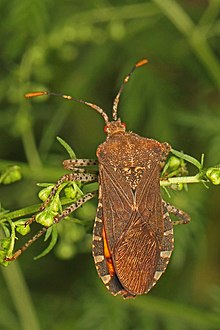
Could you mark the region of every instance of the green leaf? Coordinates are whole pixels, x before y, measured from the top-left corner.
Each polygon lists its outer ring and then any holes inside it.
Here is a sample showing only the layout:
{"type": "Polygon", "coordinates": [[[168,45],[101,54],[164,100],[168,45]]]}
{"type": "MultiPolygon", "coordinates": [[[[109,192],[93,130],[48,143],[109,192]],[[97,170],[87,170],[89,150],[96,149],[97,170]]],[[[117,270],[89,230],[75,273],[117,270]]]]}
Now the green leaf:
{"type": "Polygon", "coordinates": [[[34,256],[34,260],[37,260],[43,257],[49,253],[53,248],[55,245],[57,241],[58,236],[57,227],[56,225],[55,225],[51,227],[51,231],[50,236],[51,236],[51,240],[48,246],[42,253],[35,257],[34,256]]]}
{"type": "Polygon", "coordinates": [[[76,159],[76,156],[73,150],[68,143],[63,140],[62,138],[58,137],[57,138],[57,139],[64,148],[65,148],[69,155],[71,159],[76,159]]]}
{"type": "MultiPolygon", "coordinates": [[[[182,159],[183,159],[197,167],[201,172],[202,166],[202,165],[198,160],[193,157],[178,151],[173,149],[171,149],[171,152],[176,156],[182,159]]],[[[204,156],[202,159],[203,161],[204,156]]]]}

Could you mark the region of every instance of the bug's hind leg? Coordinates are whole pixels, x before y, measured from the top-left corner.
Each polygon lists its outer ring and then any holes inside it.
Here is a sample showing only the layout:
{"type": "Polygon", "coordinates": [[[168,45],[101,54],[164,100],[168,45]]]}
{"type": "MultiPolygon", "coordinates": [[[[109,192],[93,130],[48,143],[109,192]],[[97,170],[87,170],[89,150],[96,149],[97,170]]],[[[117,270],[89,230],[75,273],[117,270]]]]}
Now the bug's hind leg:
{"type": "Polygon", "coordinates": [[[180,220],[172,221],[173,225],[184,224],[186,224],[190,222],[190,217],[187,213],[164,201],[163,200],[163,204],[166,208],[168,212],[168,213],[172,214],[178,218],[180,220]]]}

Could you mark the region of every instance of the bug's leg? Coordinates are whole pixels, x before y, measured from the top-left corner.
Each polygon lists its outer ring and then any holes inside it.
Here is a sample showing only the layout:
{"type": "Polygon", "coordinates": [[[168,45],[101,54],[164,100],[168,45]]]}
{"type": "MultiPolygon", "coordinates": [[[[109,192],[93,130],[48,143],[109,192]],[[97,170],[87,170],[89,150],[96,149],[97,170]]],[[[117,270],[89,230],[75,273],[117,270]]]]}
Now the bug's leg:
{"type": "MultiPolygon", "coordinates": [[[[65,209],[63,211],[61,214],[54,217],[54,224],[60,222],[63,218],[67,216],[78,208],[86,202],[91,199],[95,196],[95,192],[93,192],[85,195],[74,203],[65,209]]],[[[10,257],[6,257],[5,260],[6,261],[11,261],[16,259],[30,246],[40,237],[46,232],[49,227],[43,227],[41,230],[28,241],[10,257]]]]}
{"type": "Polygon", "coordinates": [[[168,212],[168,213],[172,214],[178,218],[180,220],[174,221],[172,221],[173,225],[182,224],[186,224],[190,222],[190,216],[185,212],[166,202],[164,200],[163,203],[166,208],[168,212]]]}
{"type": "Polygon", "coordinates": [[[154,275],[153,281],[151,285],[147,290],[145,293],[149,292],[151,289],[157,282],[161,276],[165,271],[170,260],[171,255],[174,248],[173,226],[173,222],[170,218],[170,217],[166,206],[164,202],[164,209],[163,213],[164,227],[163,239],[160,253],[160,257],[158,261],[154,275]]]}
{"type": "Polygon", "coordinates": [[[64,218],[71,214],[73,212],[78,208],[89,200],[93,198],[96,194],[95,192],[90,192],[92,193],[88,193],[79,199],[75,202],[64,209],[61,214],[56,215],[54,218],[54,223],[58,223],[59,222],[64,218]]]}
{"type": "Polygon", "coordinates": [[[63,161],[63,165],[64,169],[71,170],[75,170],[79,167],[84,167],[96,165],[98,164],[97,161],[98,160],[88,159],[68,159],[63,161]]]}
{"type": "MultiPolygon", "coordinates": [[[[61,177],[57,182],[53,188],[49,196],[48,197],[40,207],[38,212],[42,212],[50,202],[53,197],[59,188],[62,183],[69,181],[75,181],[90,182],[97,181],[97,176],[96,174],[86,173],[73,173],[66,174],[61,177]]],[[[30,225],[31,223],[35,221],[35,219],[36,215],[33,215],[28,221],[27,219],[26,225],[30,225]]]]}

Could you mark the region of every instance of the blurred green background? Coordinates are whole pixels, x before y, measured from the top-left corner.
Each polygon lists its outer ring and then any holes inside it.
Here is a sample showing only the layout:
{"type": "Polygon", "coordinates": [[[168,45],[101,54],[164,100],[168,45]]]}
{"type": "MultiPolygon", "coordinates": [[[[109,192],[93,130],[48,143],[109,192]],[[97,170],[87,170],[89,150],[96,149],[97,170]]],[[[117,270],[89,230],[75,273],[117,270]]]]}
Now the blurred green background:
{"type": "MultiPolygon", "coordinates": [[[[38,203],[36,182],[55,182],[63,172],[62,161],[68,156],[56,139],[57,134],[71,145],[79,158],[95,158],[95,149],[105,138],[102,118],[88,107],[61,99],[44,97],[25,101],[22,94],[29,91],[46,90],[69,94],[75,97],[98,104],[110,115],[113,101],[123,79],[137,60],[147,57],[150,61],[148,65],[136,71],[123,93],[118,113],[129,129],[141,135],[170,143],[174,149],[181,150],[199,159],[204,151],[206,167],[220,163],[220,37],[220,0],[175,1],[167,0],[137,1],[133,0],[107,1],[1,0],[0,45],[0,88],[1,107],[0,112],[0,171],[8,164],[18,164],[22,166],[23,180],[10,185],[0,185],[2,208],[13,210],[38,203]]],[[[78,219],[83,219],[82,224],[63,223],[59,225],[60,241],[52,253],[38,261],[31,259],[45,247],[42,239],[33,246],[17,261],[9,267],[0,270],[0,329],[49,329],[53,330],[86,329],[112,329],[117,330],[132,329],[220,329],[220,238],[220,194],[218,186],[207,189],[201,184],[189,186],[189,191],[173,192],[170,202],[188,212],[192,219],[190,225],[175,227],[175,250],[167,270],[155,287],[148,295],[128,302],[110,295],[97,275],[91,255],[91,235],[97,200],[87,204],[77,214],[78,219]]]]}

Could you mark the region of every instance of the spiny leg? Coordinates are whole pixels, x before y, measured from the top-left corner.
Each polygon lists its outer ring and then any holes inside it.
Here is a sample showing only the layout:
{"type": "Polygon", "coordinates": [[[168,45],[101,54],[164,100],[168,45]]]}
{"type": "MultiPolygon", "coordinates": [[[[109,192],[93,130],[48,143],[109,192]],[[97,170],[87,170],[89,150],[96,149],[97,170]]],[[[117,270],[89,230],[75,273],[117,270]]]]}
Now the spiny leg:
{"type": "Polygon", "coordinates": [[[98,165],[98,164],[97,160],[93,159],[67,159],[63,161],[63,167],[67,170],[71,170],[83,173],[88,172],[95,172],[91,170],[80,169],[79,167],[84,167],[98,165]]]}
{"type": "Polygon", "coordinates": [[[69,215],[82,205],[95,196],[96,193],[94,192],[90,192],[92,193],[88,193],[75,202],[64,209],[61,214],[56,215],[54,218],[54,223],[57,223],[61,221],[61,220],[69,215]]]}
{"type": "MultiPolygon", "coordinates": [[[[93,192],[85,195],[74,203],[65,209],[63,210],[62,214],[58,215],[54,217],[54,224],[60,222],[63,218],[67,216],[78,208],[86,202],[94,197],[96,193],[94,192],[93,192]]],[[[43,227],[41,230],[28,241],[10,257],[6,257],[5,260],[6,261],[11,261],[16,259],[30,246],[40,237],[46,232],[49,227],[43,227]]]]}
{"type": "Polygon", "coordinates": [[[74,170],[79,167],[84,167],[96,165],[98,164],[97,160],[89,159],[68,159],[63,161],[63,165],[64,169],[70,170],[74,170]]]}
{"type": "Polygon", "coordinates": [[[180,219],[176,221],[172,221],[173,225],[182,224],[186,224],[190,222],[190,216],[185,212],[168,203],[164,201],[163,202],[163,203],[166,208],[168,212],[168,213],[172,214],[178,218],[180,219]]]}
{"type": "MultiPolygon", "coordinates": [[[[96,174],[84,173],[70,173],[62,176],[57,182],[53,188],[49,196],[48,197],[40,207],[38,212],[42,212],[47,206],[50,202],[61,185],[62,183],[70,181],[75,181],[90,182],[97,181],[97,176],[96,174]]],[[[26,225],[30,225],[31,223],[35,221],[35,219],[36,215],[34,215],[29,219],[27,220],[26,225]]]]}
{"type": "Polygon", "coordinates": [[[83,173],[87,174],[86,173],[92,174],[96,173],[94,174],[98,174],[98,170],[93,169],[79,168],[72,166],[70,167],[69,165],[67,169],[66,165],[64,168],[68,170],[70,170],[75,173],[83,173]]]}
{"type": "Polygon", "coordinates": [[[155,270],[153,281],[145,293],[148,293],[151,289],[157,282],[161,276],[165,271],[170,260],[171,255],[174,248],[173,226],[173,223],[170,218],[167,208],[164,203],[164,214],[163,212],[164,228],[163,239],[161,248],[160,252],[160,256],[156,267],[156,272],[155,270]]]}

